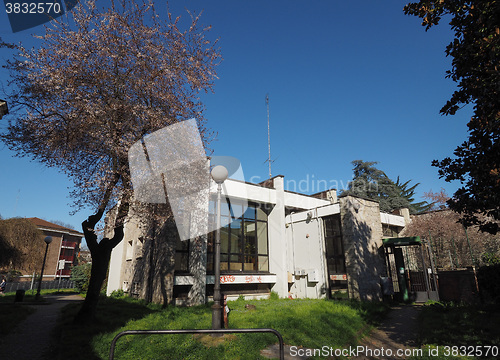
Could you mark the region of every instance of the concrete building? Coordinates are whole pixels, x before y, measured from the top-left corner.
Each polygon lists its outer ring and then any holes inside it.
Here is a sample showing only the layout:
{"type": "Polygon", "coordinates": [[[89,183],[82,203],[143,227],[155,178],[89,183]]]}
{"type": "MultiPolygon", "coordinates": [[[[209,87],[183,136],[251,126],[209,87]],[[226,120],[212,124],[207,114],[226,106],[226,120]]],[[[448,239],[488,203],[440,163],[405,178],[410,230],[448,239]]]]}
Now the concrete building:
{"type": "MultiPolygon", "coordinates": [[[[382,298],[380,276],[387,276],[382,239],[389,236],[397,236],[405,225],[406,212],[397,215],[380,213],[378,202],[351,196],[337,198],[336,190],[332,190],[310,196],[284,190],[284,176],[277,176],[259,184],[255,184],[228,179],[224,184],[225,199],[221,211],[224,226],[221,230],[221,291],[231,299],[242,295],[248,298],[268,297],[272,290],[281,297],[302,298],[326,298],[337,292],[345,292],[352,298],[367,300],[377,300],[382,298]],[[240,218],[231,217],[243,203],[249,204],[240,218]]],[[[146,254],[148,247],[147,230],[138,219],[131,216],[126,223],[124,240],[112,251],[107,291],[121,290],[144,299],[147,282],[173,283],[173,295],[177,303],[200,303],[209,300],[213,292],[213,254],[214,232],[207,236],[183,242],[176,240],[175,255],[159,256],[160,260],[150,260],[146,254]],[[151,266],[154,262],[155,279],[148,280],[151,266]],[[173,273],[173,279],[163,280],[157,278],[168,277],[173,273]],[[162,271],[169,267],[175,267],[175,271],[162,271]]],[[[156,248],[155,252],[161,254],[162,249],[156,248]]],[[[166,292],[163,284],[159,292],[166,292]]]]}

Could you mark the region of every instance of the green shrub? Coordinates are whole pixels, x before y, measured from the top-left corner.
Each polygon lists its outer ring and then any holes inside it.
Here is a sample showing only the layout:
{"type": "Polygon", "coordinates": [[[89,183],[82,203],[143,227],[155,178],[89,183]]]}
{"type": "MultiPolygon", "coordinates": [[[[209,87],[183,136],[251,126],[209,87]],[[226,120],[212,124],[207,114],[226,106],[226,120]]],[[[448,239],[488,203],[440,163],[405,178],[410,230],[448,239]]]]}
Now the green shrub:
{"type": "Polygon", "coordinates": [[[493,265],[500,264],[500,257],[498,254],[491,252],[487,252],[482,255],[482,260],[485,264],[489,265],[493,265]]]}
{"type": "Polygon", "coordinates": [[[272,291],[269,298],[271,300],[279,300],[280,298],[278,294],[279,293],[277,293],[273,291],[272,291]]]}
{"type": "Polygon", "coordinates": [[[117,290],[114,290],[110,295],[111,298],[121,298],[125,297],[125,294],[123,290],[121,289],[117,290]]]}
{"type": "Polygon", "coordinates": [[[7,276],[8,281],[11,282],[17,281],[22,275],[22,273],[21,272],[17,270],[12,269],[8,271],[7,276]]]}
{"type": "Polygon", "coordinates": [[[73,267],[71,274],[71,280],[75,282],[75,286],[79,292],[86,292],[88,289],[89,282],[91,274],[91,263],[80,265],[73,267]]]}

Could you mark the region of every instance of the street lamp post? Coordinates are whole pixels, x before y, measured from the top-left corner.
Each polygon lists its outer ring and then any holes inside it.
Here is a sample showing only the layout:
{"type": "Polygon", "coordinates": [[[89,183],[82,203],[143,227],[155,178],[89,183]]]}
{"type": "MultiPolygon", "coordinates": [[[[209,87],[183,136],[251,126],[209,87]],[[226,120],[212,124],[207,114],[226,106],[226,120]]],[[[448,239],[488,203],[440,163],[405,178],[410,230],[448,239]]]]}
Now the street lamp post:
{"type": "Polygon", "coordinates": [[[228,173],[227,169],[221,165],[217,165],[212,169],[211,174],[212,178],[217,184],[217,212],[216,217],[217,221],[216,228],[215,251],[214,268],[215,277],[214,286],[214,296],[213,294],[214,304],[212,307],[212,329],[221,329],[222,316],[222,312],[220,286],[220,238],[221,216],[221,197],[222,183],[227,179],[228,173]]]}
{"type": "Polygon", "coordinates": [[[46,242],[46,247],[43,261],[41,273],[39,282],[37,292],[35,296],[35,299],[39,299],[41,290],[41,286],[43,278],[43,274],[45,265],[48,248],[49,245],[52,241],[53,240],[51,236],[46,236],[44,240],[45,244],[46,242]]]}

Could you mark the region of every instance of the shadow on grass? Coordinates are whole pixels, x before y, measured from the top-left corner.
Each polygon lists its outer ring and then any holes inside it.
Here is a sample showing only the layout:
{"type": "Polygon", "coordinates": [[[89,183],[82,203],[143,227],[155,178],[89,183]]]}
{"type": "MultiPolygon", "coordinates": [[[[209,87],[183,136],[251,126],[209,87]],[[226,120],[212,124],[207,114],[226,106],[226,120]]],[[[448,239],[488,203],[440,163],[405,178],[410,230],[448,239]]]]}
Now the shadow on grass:
{"type": "MultiPolygon", "coordinates": [[[[356,344],[359,333],[368,326],[364,318],[375,320],[386,307],[382,304],[371,304],[304,299],[300,300],[279,299],[281,300],[245,300],[230,302],[229,328],[273,328],[282,333],[285,343],[312,348],[317,348],[327,344],[334,347],[356,344]],[[248,303],[254,307],[247,307],[248,303]]],[[[70,305],[64,308],[58,331],[61,339],[57,354],[50,354],[50,359],[94,360],[107,358],[113,337],[120,331],[127,330],[190,329],[209,329],[211,325],[211,303],[188,308],[176,307],[161,308],[161,305],[147,305],[143,302],[126,298],[104,298],[99,302],[98,317],[94,324],[87,326],[75,326],[72,321],[78,310],[78,306],[70,305]]],[[[276,338],[271,334],[245,334],[232,337],[218,346],[209,346],[192,335],[168,336],[128,336],[119,341],[116,349],[117,359],[163,359],[167,353],[169,358],[221,359],[230,360],[237,358],[254,360],[260,358],[260,350],[276,342],[276,338]]]]}
{"type": "Polygon", "coordinates": [[[423,308],[419,317],[419,329],[420,343],[425,344],[448,345],[479,346],[477,345],[494,346],[500,345],[500,329],[498,325],[500,322],[500,308],[497,306],[460,304],[448,303],[436,303],[427,305],[423,308]]]}
{"type": "Polygon", "coordinates": [[[4,337],[15,329],[19,323],[26,319],[29,315],[35,312],[35,310],[33,307],[25,306],[13,303],[12,299],[11,303],[7,303],[3,304],[0,308],[1,315],[0,326],[0,337],[4,337]]]}
{"type": "Polygon", "coordinates": [[[391,307],[389,304],[382,302],[366,302],[355,300],[336,300],[354,309],[358,312],[365,322],[373,326],[378,326],[386,318],[389,311],[391,307]]]}
{"type": "Polygon", "coordinates": [[[94,351],[92,347],[92,340],[97,334],[113,332],[122,327],[131,320],[138,320],[152,313],[161,311],[161,306],[152,304],[148,305],[142,302],[135,301],[128,298],[110,298],[102,296],[99,302],[96,320],[93,324],[82,325],[74,324],[73,320],[80,308],[81,304],[72,304],[68,305],[62,309],[61,316],[57,327],[55,331],[55,336],[60,339],[50,358],[55,359],[92,360],[101,359],[94,351]]]}

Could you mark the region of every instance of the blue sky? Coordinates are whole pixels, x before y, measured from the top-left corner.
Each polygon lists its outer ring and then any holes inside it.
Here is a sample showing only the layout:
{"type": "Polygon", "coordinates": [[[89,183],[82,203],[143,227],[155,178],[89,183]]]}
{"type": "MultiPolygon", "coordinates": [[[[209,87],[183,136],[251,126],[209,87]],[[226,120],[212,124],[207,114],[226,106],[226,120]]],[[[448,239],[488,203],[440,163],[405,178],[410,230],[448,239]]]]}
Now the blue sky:
{"type": "MultiPolygon", "coordinates": [[[[186,16],[185,8],[197,12],[203,10],[202,23],[213,27],[210,36],[218,38],[224,60],[219,67],[213,94],[202,95],[209,127],[219,134],[211,146],[215,155],[228,155],[240,159],[247,180],[262,181],[268,177],[267,118],[265,96],[269,93],[272,164],[272,175],[283,174],[291,190],[312,193],[322,190],[325,184],[342,189],[352,177],[352,160],[379,161],[378,167],[386,172],[390,178],[420,182],[418,196],[429,190],[438,191],[443,187],[451,195],[460,184],[449,184],[438,178],[437,169],[430,165],[432,160],[451,155],[455,147],[467,138],[467,121],[473,112],[469,106],[454,116],[442,117],[439,112],[457,85],[444,76],[452,61],[444,53],[445,47],[453,38],[447,22],[425,33],[419,19],[402,14],[405,1],[385,0],[340,1],[336,0],[207,0],[201,1],[169,1],[170,11],[186,16]]],[[[27,159],[18,158],[0,143],[0,214],[4,217],[38,217],[66,222],[79,229],[81,222],[91,211],[82,211],[71,217],[68,194],[71,182],[55,169],[47,169],[27,159]]],[[[43,25],[13,35],[0,4],[0,37],[7,42],[21,42],[37,46],[30,35],[44,33],[43,25]]],[[[0,80],[5,87],[6,73],[0,69],[0,80]]],[[[5,129],[8,116],[0,121],[0,129],[5,129]]],[[[163,13],[164,2],[157,1],[157,8],[163,13]]]]}

